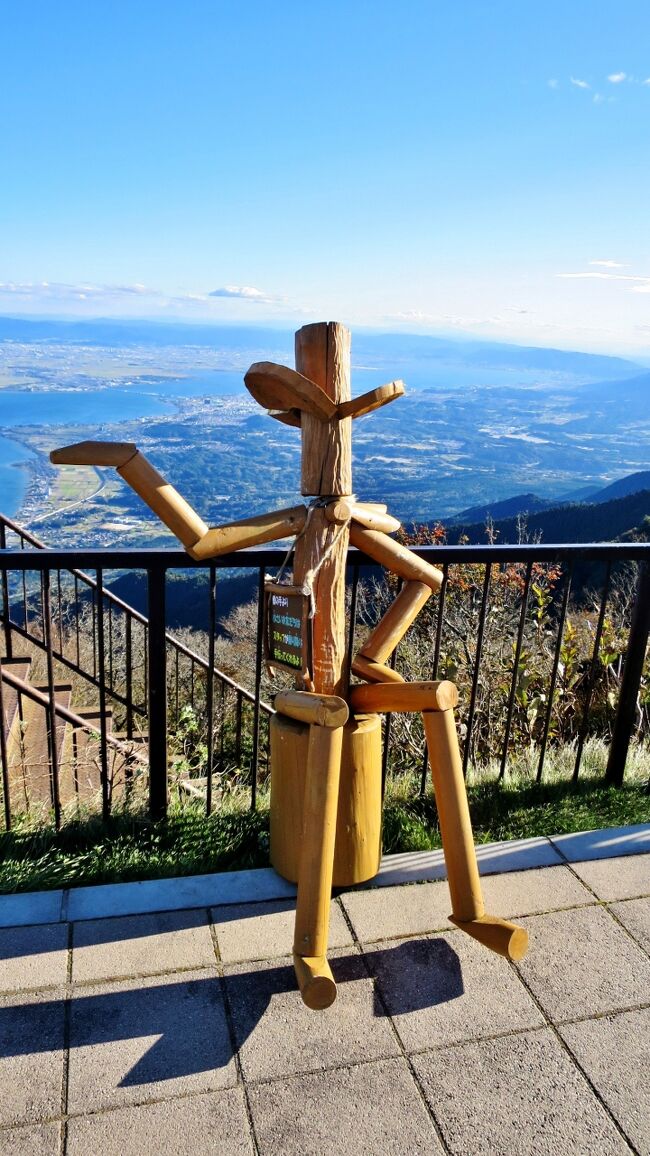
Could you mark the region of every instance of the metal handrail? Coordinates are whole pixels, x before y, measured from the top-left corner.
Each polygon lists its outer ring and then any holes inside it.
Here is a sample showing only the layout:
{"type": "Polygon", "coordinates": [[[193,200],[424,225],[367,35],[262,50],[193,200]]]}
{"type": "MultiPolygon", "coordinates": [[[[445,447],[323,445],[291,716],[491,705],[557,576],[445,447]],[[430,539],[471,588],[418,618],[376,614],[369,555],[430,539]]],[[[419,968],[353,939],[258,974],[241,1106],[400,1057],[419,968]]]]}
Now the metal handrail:
{"type": "MultiPolygon", "coordinates": [[[[37,538],[5,515],[0,514],[0,522],[21,538],[28,541],[38,552],[46,555],[51,559],[53,551],[37,538]]],[[[126,615],[136,621],[146,629],[149,624],[149,619],[105,587],[102,587],[102,596],[126,615]]],[[[207,672],[211,669],[208,661],[179,640],[171,632],[165,631],[165,638],[172,648],[207,672]]],[[[212,671],[214,677],[251,703],[255,702],[254,694],[239,684],[224,672],[213,666],[212,671]]],[[[47,569],[65,570],[93,590],[97,591],[97,582],[91,575],[73,565],[64,563],[60,565],[51,562],[47,569]]],[[[4,569],[1,563],[2,558],[10,555],[13,563],[5,569],[24,570],[43,570],[40,565],[16,566],[16,555],[27,555],[33,557],[31,551],[0,549],[0,570],[4,569]]],[[[106,555],[109,554],[113,562],[115,551],[101,550],[101,557],[93,567],[91,563],[81,563],[92,568],[106,568],[106,555]]],[[[266,714],[273,714],[273,707],[262,701],[259,706],[266,714]]],[[[111,565],[110,569],[129,568],[137,568],[132,561],[126,568],[117,564],[111,565]]],[[[184,552],[175,551],[184,562],[189,560],[184,552]]],[[[67,552],[75,557],[79,557],[79,551],[73,550],[67,552]]],[[[19,632],[35,641],[39,641],[24,631],[19,632]]],[[[69,665],[62,654],[57,656],[69,665]]]]}

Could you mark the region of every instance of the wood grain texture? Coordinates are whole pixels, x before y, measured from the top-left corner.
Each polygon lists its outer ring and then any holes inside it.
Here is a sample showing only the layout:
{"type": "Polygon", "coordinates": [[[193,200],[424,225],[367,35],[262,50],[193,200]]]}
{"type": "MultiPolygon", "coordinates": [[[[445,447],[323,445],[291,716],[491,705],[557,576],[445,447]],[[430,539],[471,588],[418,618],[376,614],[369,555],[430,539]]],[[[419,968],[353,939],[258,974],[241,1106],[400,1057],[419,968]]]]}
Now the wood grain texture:
{"type": "MultiPolygon", "coordinates": [[[[376,874],[381,856],[381,720],[376,714],[352,716],[343,729],[343,735],[333,871],[333,886],[349,886],[369,880],[376,874]]],[[[309,739],[309,726],[277,713],[270,721],[271,778],[270,827],[270,859],[275,870],[284,878],[295,883],[298,878],[302,834],[305,779],[309,739]]]]}
{"type": "MultiPolygon", "coordinates": [[[[302,461],[301,492],[306,495],[341,496],[351,494],[351,418],[340,420],[336,417],[326,424],[317,420],[313,415],[305,412],[302,416],[302,461]]],[[[350,333],[344,326],[333,322],[305,326],[296,333],[295,342],[296,367],[301,374],[316,383],[336,405],[350,400],[350,333]]]]}
{"type": "Polygon", "coordinates": [[[350,886],[364,882],[374,877],[379,869],[381,857],[382,797],[382,737],[381,720],[377,713],[352,717],[344,729],[333,873],[333,885],[337,887],[350,886]]]}
{"type": "Polygon", "coordinates": [[[144,501],[181,542],[188,549],[204,536],[208,527],[192,508],[149,462],[142,453],[138,452],[123,465],[119,467],[117,471],[129,485],[144,501]]]}
{"type": "Polygon", "coordinates": [[[305,785],[294,939],[294,951],[298,956],[321,957],[326,956],[333,869],[343,730],[312,726],[309,730],[309,739],[305,785]]]}
{"type": "Polygon", "coordinates": [[[443,580],[442,572],[425,561],[409,549],[380,532],[368,529],[352,522],[350,528],[350,543],[384,566],[390,571],[407,580],[423,581],[435,591],[439,590],[443,580]]]}
{"type": "Polygon", "coordinates": [[[339,524],[352,520],[363,526],[389,534],[395,532],[400,529],[401,522],[384,512],[371,509],[349,498],[340,498],[327,505],[326,510],[327,518],[332,522],[339,524]]]}
{"type": "Polygon", "coordinates": [[[208,528],[203,536],[193,547],[189,547],[188,551],[193,558],[200,560],[212,558],[221,554],[296,535],[303,529],[307,515],[307,506],[302,505],[271,512],[221,526],[208,528]]]}
{"type": "Polygon", "coordinates": [[[139,451],[134,443],[107,442],[87,440],[51,451],[49,456],[52,463],[57,464],[111,466],[116,467],[122,466],[139,451]]]}
{"type": "MultiPolygon", "coordinates": [[[[294,582],[299,585],[304,583],[308,574],[319,568],[313,583],[317,610],[313,623],[313,688],[316,693],[346,696],[346,652],[345,569],[349,538],[348,526],[333,525],[327,519],[325,510],[319,507],[313,510],[304,534],[297,540],[294,563],[294,582]]],[[[350,467],[349,422],[320,423],[305,412],[302,423],[302,453],[303,481],[307,473],[316,488],[303,488],[303,493],[321,493],[334,496],[350,492],[350,467]],[[347,490],[331,488],[343,483],[346,478],[347,490]]],[[[296,362],[299,369],[325,388],[333,400],[339,401],[345,393],[349,396],[350,336],[346,328],[335,323],[306,326],[296,333],[296,362]]]]}
{"type": "Polygon", "coordinates": [[[297,690],[285,690],[280,692],[275,697],[274,702],[275,710],[288,717],[312,725],[334,728],[343,726],[348,722],[349,710],[346,701],[336,696],[328,696],[297,690]]]}
{"type": "Polygon", "coordinates": [[[353,660],[351,664],[351,669],[352,673],[370,683],[384,683],[388,682],[399,683],[404,683],[404,678],[395,670],[383,664],[378,663],[366,658],[362,655],[357,655],[353,660]]]}
{"type": "Polygon", "coordinates": [[[349,697],[351,706],[355,712],[447,712],[458,704],[458,693],[454,683],[443,681],[373,683],[352,687],[349,697]]]}
{"type": "Polygon", "coordinates": [[[376,410],[398,398],[404,394],[405,390],[404,383],[400,380],[395,380],[365,393],[339,405],[338,414],[340,419],[348,417],[353,420],[376,410]]]}
{"type": "Polygon", "coordinates": [[[296,428],[301,428],[301,415],[300,410],[294,408],[284,411],[269,411],[269,416],[285,425],[296,428]]]}
{"type": "Polygon", "coordinates": [[[528,933],[524,927],[498,917],[485,914],[479,918],[471,921],[462,922],[450,915],[451,922],[494,952],[514,961],[519,961],[526,955],[528,947],[528,933]]]}
{"type": "Polygon", "coordinates": [[[328,962],[325,956],[315,957],[305,957],[293,952],[294,968],[299,989],[304,1003],[311,1010],[323,1010],[330,1006],[335,1001],[337,992],[336,985],[328,962]]]}
{"type": "Polygon", "coordinates": [[[423,719],[438,815],[454,919],[464,923],[480,919],[485,913],[473,839],[472,829],[455,724],[454,713],[452,709],[441,712],[424,712],[423,719]]]}
{"type": "Polygon", "coordinates": [[[396,647],[432,593],[431,587],[423,582],[411,580],[406,582],[396,598],[361,648],[360,655],[380,664],[385,663],[396,647]]]}
{"type": "Polygon", "coordinates": [[[252,364],[244,378],[246,387],[256,401],[269,410],[287,411],[296,408],[307,413],[319,422],[327,422],[336,416],[338,407],[321,384],[288,367],[270,362],[260,362],[252,364]]]}

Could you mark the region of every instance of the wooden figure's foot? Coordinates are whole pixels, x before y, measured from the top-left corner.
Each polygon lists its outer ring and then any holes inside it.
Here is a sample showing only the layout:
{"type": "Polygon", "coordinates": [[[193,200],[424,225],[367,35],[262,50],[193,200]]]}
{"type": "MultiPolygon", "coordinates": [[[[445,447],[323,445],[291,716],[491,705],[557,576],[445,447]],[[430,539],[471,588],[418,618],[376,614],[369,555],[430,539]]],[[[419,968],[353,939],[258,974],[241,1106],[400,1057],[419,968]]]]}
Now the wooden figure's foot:
{"type": "Polygon", "coordinates": [[[528,932],[522,927],[516,924],[498,917],[485,914],[477,918],[467,921],[458,920],[452,915],[448,916],[451,922],[491,950],[513,961],[521,960],[526,954],[528,947],[528,932]]]}
{"type": "Polygon", "coordinates": [[[325,956],[313,957],[300,956],[294,951],[293,956],[295,973],[302,999],[306,1006],[312,1010],[323,1010],[332,1005],[336,999],[337,989],[329,964],[325,956]]]}

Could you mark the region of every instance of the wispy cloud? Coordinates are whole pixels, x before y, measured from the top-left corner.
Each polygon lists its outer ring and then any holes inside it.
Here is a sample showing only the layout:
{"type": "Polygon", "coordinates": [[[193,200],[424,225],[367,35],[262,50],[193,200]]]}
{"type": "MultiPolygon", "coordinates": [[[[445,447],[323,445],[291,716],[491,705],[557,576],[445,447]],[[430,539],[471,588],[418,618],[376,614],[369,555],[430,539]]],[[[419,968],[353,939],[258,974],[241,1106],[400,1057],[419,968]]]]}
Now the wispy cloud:
{"type": "Polygon", "coordinates": [[[556,274],[557,277],[567,279],[596,279],[600,280],[644,282],[650,280],[650,278],[643,276],[611,273],[599,272],[579,271],[581,272],[564,272],[556,274]]]}
{"type": "Polygon", "coordinates": [[[89,300],[110,300],[126,296],[144,297],[153,296],[160,297],[164,295],[141,284],[109,286],[86,283],[73,284],[43,281],[39,282],[0,282],[0,294],[17,297],[56,301],[89,300]]]}
{"type": "Polygon", "coordinates": [[[557,78],[550,78],[547,83],[549,88],[554,89],[559,89],[559,82],[557,78]]]}
{"type": "Polygon", "coordinates": [[[616,85],[621,83],[628,79],[627,74],[623,71],[610,74],[607,77],[608,82],[616,85]]]}
{"type": "MultiPolygon", "coordinates": [[[[616,282],[626,282],[631,291],[645,293],[650,291],[650,276],[620,273],[616,272],[593,271],[563,272],[555,274],[556,278],[575,280],[594,280],[616,282]]],[[[616,262],[606,261],[591,261],[589,265],[598,265],[613,269],[618,269],[628,267],[616,262]]]]}
{"type": "Polygon", "coordinates": [[[590,84],[583,79],[576,78],[572,76],[570,79],[570,83],[575,86],[581,89],[590,89],[590,84]]]}

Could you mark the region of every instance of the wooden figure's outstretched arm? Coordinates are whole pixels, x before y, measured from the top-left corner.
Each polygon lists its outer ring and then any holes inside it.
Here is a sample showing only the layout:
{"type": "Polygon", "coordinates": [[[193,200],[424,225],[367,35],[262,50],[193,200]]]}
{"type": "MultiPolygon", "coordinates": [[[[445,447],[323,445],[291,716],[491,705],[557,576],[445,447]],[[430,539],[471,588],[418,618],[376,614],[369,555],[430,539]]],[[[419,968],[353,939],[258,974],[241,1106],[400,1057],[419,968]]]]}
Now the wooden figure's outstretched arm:
{"type": "Polygon", "coordinates": [[[236,522],[209,528],[175,488],[167,482],[133,443],[115,443],[86,441],[52,451],[50,458],[53,464],[113,466],[124,479],[180,541],[194,559],[204,560],[229,552],[298,534],[304,527],[308,509],[303,505],[259,515],[236,522]]]}

